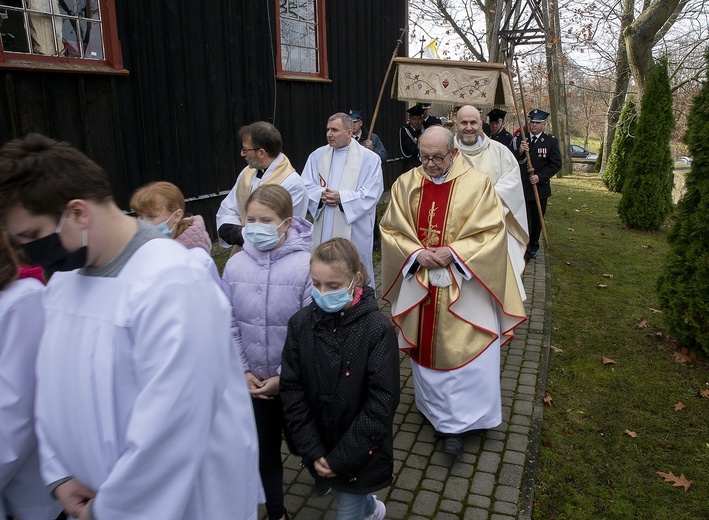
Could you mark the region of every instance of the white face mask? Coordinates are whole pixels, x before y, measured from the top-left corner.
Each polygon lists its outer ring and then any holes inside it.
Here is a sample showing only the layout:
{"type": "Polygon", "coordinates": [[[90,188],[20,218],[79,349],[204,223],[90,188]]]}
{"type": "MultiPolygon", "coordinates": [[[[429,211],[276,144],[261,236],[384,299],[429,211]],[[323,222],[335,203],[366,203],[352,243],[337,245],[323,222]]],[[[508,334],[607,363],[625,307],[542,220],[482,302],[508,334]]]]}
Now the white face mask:
{"type": "Polygon", "coordinates": [[[165,221],[154,226],[155,229],[160,233],[166,236],[170,236],[174,228],[170,228],[169,229],[167,224],[177,211],[177,210],[171,214],[165,221]]]}
{"type": "Polygon", "coordinates": [[[279,235],[279,228],[287,221],[285,220],[278,225],[273,225],[254,222],[255,223],[248,223],[244,226],[243,233],[243,237],[259,251],[268,251],[273,249],[277,246],[285,232],[279,235]]]}

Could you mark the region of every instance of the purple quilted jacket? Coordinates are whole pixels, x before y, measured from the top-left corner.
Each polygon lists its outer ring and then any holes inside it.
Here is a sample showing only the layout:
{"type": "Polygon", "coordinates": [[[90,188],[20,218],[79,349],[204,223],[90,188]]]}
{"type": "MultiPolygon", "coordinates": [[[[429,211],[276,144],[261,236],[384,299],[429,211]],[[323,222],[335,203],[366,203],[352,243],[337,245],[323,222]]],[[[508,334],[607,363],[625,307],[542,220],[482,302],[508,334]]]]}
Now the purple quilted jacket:
{"type": "Polygon", "coordinates": [[[310,269],[312,224],[302,218],[293,216],[293,222],[287,233],[285,242],[274,250],[263,252],[256,250],[247,240],[244,244],[244,249],[232,257],[227,263],[222,276],[224,289],[233,307],[232,334],[235,346],[241,354],[245,369],[250,371],[261,380],[280,374],[281,356],[287,331],[288,321],[293,314],[310,303],[311,286],[310,269]]]}

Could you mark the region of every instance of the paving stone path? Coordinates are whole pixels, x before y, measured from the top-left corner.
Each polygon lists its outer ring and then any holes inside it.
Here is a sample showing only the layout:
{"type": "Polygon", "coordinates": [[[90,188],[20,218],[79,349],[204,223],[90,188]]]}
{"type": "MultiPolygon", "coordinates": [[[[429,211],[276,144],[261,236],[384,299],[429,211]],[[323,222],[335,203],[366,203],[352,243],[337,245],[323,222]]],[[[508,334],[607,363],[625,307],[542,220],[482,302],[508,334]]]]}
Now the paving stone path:
{"type": "MultiPolygon", "coordinates": [[[[502,349],[501,374],[503,423],[496,428],[466,437],[464,455],[455,460],[451,457],[438,451],[439,445],[431,426],[418,411],[414,403],[413,379],[408,358],[401,354],[401,401],[394,420],[395,477],[392,485],[376,493],[387,506],[387,519],[484,520],[507,520],[531,518],[546,378],[551,313],[550,280],[546,253],[540,250],[538,259],[528,264],[523,279],[528,298],[525,305],[528,321],[518,328],[515,339],[502,349]]],[[[331,496],[319,497],[311,495],[313,479],[299,464],[300,458],[291,454],[283,443],[286,506],[293,520],[335,520],[334,500],[331,496]]],[[[375,266],[377,294],[381,296],[380,266],[375,266]]],[[[388,305],[381,301],[383,313],[389,315],[388,305]]],[[[260,518],[267,518],[262,507],[260,518]]]]}

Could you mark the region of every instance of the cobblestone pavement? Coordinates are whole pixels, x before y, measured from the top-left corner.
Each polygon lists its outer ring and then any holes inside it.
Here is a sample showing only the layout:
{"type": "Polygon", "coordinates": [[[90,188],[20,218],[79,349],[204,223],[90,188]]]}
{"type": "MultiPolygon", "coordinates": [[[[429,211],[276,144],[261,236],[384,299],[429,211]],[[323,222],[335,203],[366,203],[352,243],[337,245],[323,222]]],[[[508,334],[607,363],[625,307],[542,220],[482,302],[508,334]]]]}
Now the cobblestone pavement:
{"type": "MultiPolygon", "coordinates": [[[[401,354],[401,400],[394,422],[394,438],[395,476],[392,485],[378,492],[378,498],[385,502],[387,509],[386,519],[485,520],[506,520],[531,518],[534,484],[536,473],[548,353],[551,310],[547,254],[540,249],[537,260],[528,264],[524,276],[524,284],[528,299],[525,305],[529,320],[517,328],[516,338],[502,349],[501,376],[503,423],[496,428],[466,437],[464,455],[455,460],[439,451],[433,428],[418,411],[414,403],[413,379],[408,358],[401,354]]],[[[335,519],[334,500],[331,496],[321,497],[311,496],[312,477],[299,464],[300,458],[290,454],[284,442],[284,479],[286,490],[286,506],[293,520],[335,519]]],[[[379,282],[380,267],[375,265],[377,293],[381,297],[379,282]]],[[[382,302],[382,311],[388,315],[389,307],[382,302]]],[[[267,518],[262,506],[260,518],[267,518]]]]}

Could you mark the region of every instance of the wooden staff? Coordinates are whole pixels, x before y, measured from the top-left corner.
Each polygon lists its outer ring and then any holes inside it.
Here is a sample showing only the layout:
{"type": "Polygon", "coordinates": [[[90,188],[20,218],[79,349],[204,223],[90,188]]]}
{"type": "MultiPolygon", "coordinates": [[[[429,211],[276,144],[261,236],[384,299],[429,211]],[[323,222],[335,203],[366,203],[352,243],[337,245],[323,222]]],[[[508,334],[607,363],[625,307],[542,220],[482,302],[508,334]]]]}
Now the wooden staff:
{"type": "MultiPolygon", "coordinates": [[[[540,219],[542,232],[547,251],[550,247],[549,240],[547,234],[544,217],[538,192],[537,184],[532,184],[533,191],[540,219]]],[[[513,99],[523,141],[526,140],[524,125],[514,92],[514,86],[511,73],[510,66],[507,66],[507,72],[509,81],[513,94],[513,99]]],[[[515,57],[515,62],[518,78],[522,107],[523,111],[525,104],[522,83],[517,60],[515,57]]],[[[535,174],[530,155],[529,150],[525,151],[527,163],[527,170],[530,177],[535,174]]]]}
{"type": "Polygon", "coordinates": [[[370,140],[373,133],[374,127],[385,89],[386,83],[388,79],[394,60],[397,55],[399,46],[403,43],[402,39],[407,30],[406,28],[403,28],[394,50],[382,83],[377,103],[374,111],[369,129],[369,133],[366,140],[370,140]]]}

